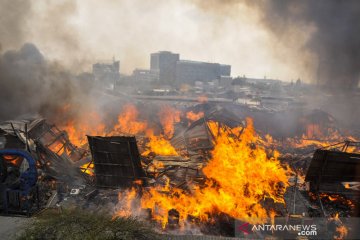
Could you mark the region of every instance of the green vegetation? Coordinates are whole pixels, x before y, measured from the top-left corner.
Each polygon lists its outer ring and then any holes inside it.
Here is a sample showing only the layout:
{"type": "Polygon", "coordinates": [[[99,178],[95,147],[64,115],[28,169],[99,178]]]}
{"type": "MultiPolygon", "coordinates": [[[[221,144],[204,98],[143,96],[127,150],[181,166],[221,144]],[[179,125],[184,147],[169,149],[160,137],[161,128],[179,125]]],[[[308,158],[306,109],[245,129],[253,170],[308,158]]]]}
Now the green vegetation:
{"type": "Polygon", "coordinates": [[[59,239],[63,240],[70,239],[75,240],[79,239],[83,240],[108,239],[120,239],[125,240],[140,239],[161,239],[161,236],[153,231],[149,225],[134,218],[120,218],[112,219],[110,215],[90,213],[78,210],[68,210],[61,213],[55,212],[47,211],[38,216],[36,221],[17,238],[21,240],[35,239],[38,240],[59,239]]]}

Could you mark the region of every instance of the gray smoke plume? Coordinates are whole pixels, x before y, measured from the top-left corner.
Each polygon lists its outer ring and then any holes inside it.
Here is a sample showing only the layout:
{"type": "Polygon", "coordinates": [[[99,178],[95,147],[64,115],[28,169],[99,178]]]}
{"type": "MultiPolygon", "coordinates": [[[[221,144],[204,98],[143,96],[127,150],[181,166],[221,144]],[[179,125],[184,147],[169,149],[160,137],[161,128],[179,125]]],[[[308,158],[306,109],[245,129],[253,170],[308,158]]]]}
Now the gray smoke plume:
{"type": "Polygon", "coordinates": [[[318,78],[317,80],[319,85],[326,85],[332,88],[352,89],[358,86],[360,75],[360,2],[356,0],[349,0],[345,1],[335,0],[315,0],[317,1],[305,0],[300,1],[294,0],[289,0],[285,1],[279,0],[274,0],[270,1],[264,1],[258,5],[264,14],[263,22],[272,31],[278,35],[282,35],[292,28],[297,28],[303,25],[309,25],[315,28],[304,48],[316,55],[318,63],[318,78]]]}
{"type": "MultiPolygon", "coordinates": [[[[218,16],[231,16],[235,19],[234,10],[239,4],[246,3],[250,8],[257,11],[266,30],[272,34],[275,39],[281,43],[283,49],[289,52],[294,52],[294,57],[298,58],[291,61],[303,61],[306,68],[310,71],[318,69],[313,81],[320,85],[325,85],[333,89],[352,89],[358,86],[360,78],[360,1],[354,0],[343,1],[339,0],[259,0],[228,0],[224,1],[216,0],[203,1],[199,0],[193,0],[197,7],[208,13],[218,16]],[[305,52],[312,54],[312,60],[306,63],[305,52]],[[295,52],[299,45],[303,45],[303,51],[295,52]],[[303,37],[309,34],[309,37],[305,42],[303,37]],[[308,65],[317,65],[316,67],[308,65]]],[[[298,67],[300,72],[300,63],[298,67]]],[[[275,43],[273,48],[276,48],[275,43]]]]}
{"type": "Polygon", "coordinates": [[[30,1],[24,0],[5,0],[0,3],[0,35],[0,52],[2,48],[6,48],[9,46],[13,47],[17,45],[22,44],[26,34],[25,27],[26,29],[26,19],[29,17],[31,5],[30,1]]]}
{"type": "MultiPolygon", "coordinates": [[[[47,61],[34,44],[27,43],[22,46],[20,50],[16,51],[7,51],[0,56],[0,87],[1,91],[0,98],[0,120],[6,120],[16,118],[22,115],[40,114],[46,117],[54,116],[58,112],[67,105],[76,106],[76,100],[86,98],[81,93],[79,83],[76,77],[64,69],[58,64],[47,61]]],[[[71,114],[70,110],[67,114],[71,114]]]]}

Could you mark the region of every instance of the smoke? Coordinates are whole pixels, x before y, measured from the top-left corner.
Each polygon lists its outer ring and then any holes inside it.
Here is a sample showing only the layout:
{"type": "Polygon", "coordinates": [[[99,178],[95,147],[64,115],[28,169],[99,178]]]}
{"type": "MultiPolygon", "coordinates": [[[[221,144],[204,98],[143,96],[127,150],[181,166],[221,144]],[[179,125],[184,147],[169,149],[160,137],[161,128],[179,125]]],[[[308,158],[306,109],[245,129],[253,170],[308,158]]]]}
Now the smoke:
{"type": "Polygon", "coordinates": [[[26,20],[29,16],[29,10],[31,5],[29,1],[25,0],[5,0],[0,2],[0,30],[1,34],[0,39],[0,52],[2,48],[16,47],[19,45],[23,44],[23,40],[26,34],[26,26],[27,28],[26,20]]]}
{"type": "MultiPolygon", "coordinates": [[[[183,59],[197,60],[211,62],[218,62],[232,65],[233,75],[245,75],[253,77],[265,77],[287,80],[301,78],[307,80],[311,79],[313,73],[309,69],[314,65],[308,64],[303,68],[304,57],[296,58],[302,49],[283,47],[261,24],[257,8],[248,5],[245,1],[233,1],[161,0],[156,1],[132,0],[115,1],[109,0],[100,1],[92,0],[60,0],[37,1],[5,0],[0,2],[1,20],[1,29],[7,29],[6,36],[0,35],[0,42],[4,50],[18,48],[25,42],[32,42],[46,53],[47,59],[60,61],[62,65],[73,71],[89,71],[92,63],[101,60],[111,59],[114,55],[121,63],[121,73],[131,73],[134,68],[149,68],[149,53],[161,50],[168,50],[180,53],[183,59]]],[[[303,34],[299,40],[306,40],[308,34],[303,34]]]]}
{"type": "Polygon", "coordinates": [[[351,89],[358,86],[360,78],[360,6],[357,0],[343,1],[336,0],[300,1],[293,0],[287,1],[274,0],[272,1],[265,1],[259,6],[263,14],[263,23],[276,35],[280,36],[289,33],[290,30],[296,28],[301,29],[305,26],[312,26],[314,29],[309,39],[304,46],[307,51],[315,54],[317,65],[318,63],[317,83],[321,85],[326,85],[332,88],[336,88],[351,89]]]}
{"type": "Polygon", "coordinates": [[[271,34],[273,39],[277,39],[281,44],[280,48],[274,43],[275,52],[274,56],[286,58],[281,49],[291,52],[292,59],[287,59],[296,63],[300,74],[303,68],[312,72],[312,82],[321,85],[327,85],[332,88],[337,88],[350,89],[358,86],[360,78],[360,7],[359,1],[353,0],[348,1],[330,0],[320,0],[316,1],[306,0],[301,1],[293,0],[284,1],[280,0],[264,1],[246,1],[232,0],[222,1],[212,0],[204,2],[205,1],[193,0],[199,8],[208,13],[216,16],[229,15],[234,19],[237,19],[233,15],[236,8],[244,2],[252,9],[257,11],[260,21],[266,30],[271,34]]]}
{"type": "Polygon", "coordinates": [[[77,1],[63,0],[58,1],[54,0],[44,1],[22,0],[4,0],[0,2],[0,31],[1,29],[0,42],[1,48],[4,50],[19,48],[26,42],[30,42],[35,43],[38,47],[46,52],[49,59],[59,61],[70,70],[78,73],[91,63],[90,58],[87,54],[86,45],[81,44],[81,39],[78,34],[78,30],[75,26],[73,17],[77,15],[77,1]]]}
{"type": "Polygon", "coordinates": [[[323,84],[333,87],[352,88],[358,85],[359,79],[360,43],[360,5],[357,0],[341,1],[336,0],[302,1],[291,0],[285,1],[211,0],[207,1],[193,0],[161,0],[154,2],[138,0],[110,1],[83,0],[39,1],[17,0],[5,0],[0,2],[0,43],[3,50],[20,47],[24,42],[33,42],[46,52],[48,59],[59,61],[73,71],[89,70],[92,63],[98,60],[110,59],[114,56],[121,59],[121,72],[129,73],[136,67],[149,68],[149,53],[160,50],[169,50],[181,53],[181,58],[232,64],[234,76],[246,74],[246,76],[275,78],[286,80],[301,78],[308,82],[323,84]]]}
{"type": "Polygon", "coordinates": [[[18,51],[14,50],[8,51],[0,55],[0,87],[1,91],[0,98],[0,120],[7,120],[16,118],[22,115],[27,115],[40,114],[45,117],[54,118],[55,116],[64,118],[69,116],[56,114],[62,112],[63,107],[71,106],[66,113],[68,115],[74,114],[76,109],[84,102],[91,101],[85,93],[90,91],[91,85],[88,80],[85,84],[67,70],[57,63],[46,60],[34,44],[26,43],[18,51]]]}
{"type": "Polygon", "coordinates": [[[246,75],[252,77],[266,77],[287,80],[299,78],[335,88],[353,88],[359,84],[360,60],[360,4],[356,1],[338,1],[334,0],[322,1],[247,1],[229,0],[225,1],[211,0],[207,1],[193,0],[161,0],[154,2],[135,0],[113,1],[79,0],[75,1],[67,0],[56,1],[2,0],[0,4],[0,23],[1,83],[2,91],[1,118],[11,118],[23,113],[32,112],[40,112],[46,114],[47,109],[54,110],[60,103],[75,102],[79,107],[81,102],[88,101],[71,72],[79,72],[90,69],[92,63],[102,59],[109,59],[115,56],[121,60],[121,71],[129,73],[136,67],[149,68],[149,53],[160,50],[168,50],[181,53],[181,58],[232,64],[233,75],[246,75]],[[35,46],[28,45],[21,46],[26,42],[32,42],[46,54],[46,60],[35,46]],[[14,48],[20,51],[5,51],[14,48]]]}

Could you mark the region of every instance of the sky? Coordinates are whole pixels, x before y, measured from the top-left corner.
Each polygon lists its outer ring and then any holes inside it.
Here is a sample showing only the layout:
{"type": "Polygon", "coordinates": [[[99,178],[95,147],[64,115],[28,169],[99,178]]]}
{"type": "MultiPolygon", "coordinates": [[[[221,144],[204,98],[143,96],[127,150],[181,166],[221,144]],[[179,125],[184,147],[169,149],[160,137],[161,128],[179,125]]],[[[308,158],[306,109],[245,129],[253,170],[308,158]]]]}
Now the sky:
{"type": "Polygon", "coordinates": [[[3,0],[9,4],[7,8],[13,8],[7,27],[8,36],[0,37],[2,51],[19,48],[24,42],[30,42],[36,45],[47,59],[53,60],[77,72],[90,71],[93,62],[115,59],[120,60],[120,73],[130,74],[135,68],[149,68],[150,62],[150,53],[165,50],[180,53],[181,59],[231,64],[233,76],[243,76],[261,78],[265,77],[287,81],[301,79],[308,82],[313,80],[316,76],[316,59],[307,51],[303,47],[313,30],[312,25],[288,30],[283,34],[274,34],[264,23],[262,12],[257,8],[245,2],[227,0],[223,1],[211,0],[207,1],[185,0],[121,0],[117,1],[111,0],[98,1],[94,0],[51,0],[45,1],[3,0]]]}

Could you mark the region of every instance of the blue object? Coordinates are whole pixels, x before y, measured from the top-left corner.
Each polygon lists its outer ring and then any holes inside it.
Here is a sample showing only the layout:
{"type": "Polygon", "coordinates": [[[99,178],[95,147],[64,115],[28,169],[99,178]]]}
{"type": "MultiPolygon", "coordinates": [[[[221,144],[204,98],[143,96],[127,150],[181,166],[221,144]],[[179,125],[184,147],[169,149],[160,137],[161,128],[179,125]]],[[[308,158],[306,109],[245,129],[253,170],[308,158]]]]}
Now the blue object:
{"type": "Polygon", "coordinates": [[[27,195],[32,187],[36,185],[37,179],[37,174],[36,163],[34,159],[30,154],[30,153],[24,150],[16,149],[1,149],[0,152],[0,156],[7,155],[19,156],[24,158],[28,163],[29,164],[29,168],[21,174],[19,178],[20,182],[20,189],[22,192],[21,196],[22,195],[27,195]]]}

